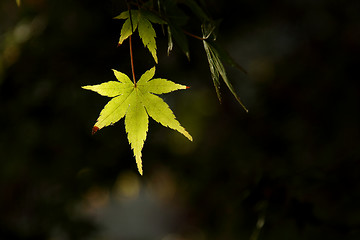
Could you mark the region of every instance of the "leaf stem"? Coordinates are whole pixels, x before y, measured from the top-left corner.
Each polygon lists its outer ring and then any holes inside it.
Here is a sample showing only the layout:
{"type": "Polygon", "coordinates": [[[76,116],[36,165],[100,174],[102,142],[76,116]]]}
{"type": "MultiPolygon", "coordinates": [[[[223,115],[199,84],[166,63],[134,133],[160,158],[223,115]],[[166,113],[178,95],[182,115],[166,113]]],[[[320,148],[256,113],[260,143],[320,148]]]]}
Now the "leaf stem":
{"type": "Polygon", "coordinates": [[[131,65],[133,80],[135,87],[136,85],[135,73],[134,68],[133,56],[132,45],[132,37],[130,34],[129,38],[130,54],[131,61],[131,65]]]}
{"type": "Polygon", "coordinates": [[[184,30],[183,31],[184,33],[190,36],[200,40],[206,40],[206,38],[203,38],[193,34],[184,30]]]}
{"type": "MultiPolygon", "coordinates": [[[[129,37],[129,45],[130,51],[131,65],[133,80],[135,88],[136,86],[136,81],[134,67],[133,57],[132,44],[132,33],[129,37]]],[[[129,14],[131,26],[131,30],[133,34],[134,31],[133,28],[132,17],[130,5],[127,1],[127,3],[129,14]]]]}

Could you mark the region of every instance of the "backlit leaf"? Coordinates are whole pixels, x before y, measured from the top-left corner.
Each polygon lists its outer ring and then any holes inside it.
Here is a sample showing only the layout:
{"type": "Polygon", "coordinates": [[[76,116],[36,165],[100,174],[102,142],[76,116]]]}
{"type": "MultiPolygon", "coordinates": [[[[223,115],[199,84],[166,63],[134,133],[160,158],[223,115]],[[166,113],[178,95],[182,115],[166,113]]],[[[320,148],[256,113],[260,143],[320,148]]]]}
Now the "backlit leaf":
{"type": "Polygon", "coordinates": [[[118,81],[111,81],[96,85],[82,87],[85,89],[94,91],[104,96],[113,97],[105,106],[95,124],[93,128],[93,134],[102,128],[114,124],[125,116],[125,127],[130,145],[133,150],[139,172],[142,176],[143,172],[142,167],[142,150],[148,131],[149,116],[164,126],[176,130],[192,141],[191,135],[182,127],[169,107],[160,97],[154,94],[163,94],[182,89],[186,89],[187,87],[165,79],[157,78],[153,79],[155,72],[155,66],[144,73],[135,85],[124,73],[113,70],[118,81]]]}
{"type": "Polygon", "coordinates": [[[129,11],[122,12],[119,16],[115,17],[115,19],[126,19],[122,27],[119,40],[119,45],[123,43],[123,41],[127,39],[136,29],[138,29],[139,35],[145,47],[149,50],[153,57],[156,63],[158,63],[158,60],[156,52],[157,49],[156,44],[156,33],[151,23],[163,24],[167,23],[159,17],[153,13],[145,10],[131,10],[131,19],[130,16],[129,11]]]}
{"type": "Polygon", "coordinates": [[[127,39],[136,29],[138,25],[139,19],[139,12],[136,10],[131,10],[131,17],[130,19],[129,11],[124,12],[117,17],[114,18],[120,19],[124,19],[126,16],[126,20],[123,25],[121,31],[119,41],[119,45],[123,43],[123,41],[127,39]]]}
{"type": "Polygon", "coordinates": [[[145,18],[140,18],[138,27],[139,35],[145,47],[147,47],[152,55],[156,63],[158,63],[158,59],[156,53],[156,40],[155,42],[156,33],[151,24],[150,21],[145,18]]]}

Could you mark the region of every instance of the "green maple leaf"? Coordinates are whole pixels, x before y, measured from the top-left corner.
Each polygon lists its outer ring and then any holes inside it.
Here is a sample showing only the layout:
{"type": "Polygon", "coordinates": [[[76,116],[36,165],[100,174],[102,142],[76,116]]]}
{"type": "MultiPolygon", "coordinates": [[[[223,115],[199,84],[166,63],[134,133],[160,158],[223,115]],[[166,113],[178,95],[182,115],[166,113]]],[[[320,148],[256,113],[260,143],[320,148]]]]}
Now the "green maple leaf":
{"type": "Polygon", "coordinates": [[[131,81],[127,75],[118,71],[114,70],[113,71],[118,81],[110,81],[97,85],[87,86],[83,86],[84,89],[91,90],[96,92],[104,96],[113,97],[105,106],[93,128],[93,134],[98,130],[102,128],[114,124],[125,116],[125,128],[128,136],[128,140],[133,150],[139,172],[142,175],[143,174],[142,167],[141,153],[148,130],[148,118],[149,116],[166,127],[176,130],[192,141],[191,135],[182,127],[169,107],[160,97],[154,94],[162,94],[181,89],[187,89],[187,87],[165,79],[157,78],[153,78],[155,71],[155,66],[144,73],[136,84],[131,81]]]}
{"type": "Polygon", "coordinates": [[[157,51],[155,36],[156,38],[156,33],[151,23],[165,24],[167,23],[156,15],[148,11],[144,10],[131,10],[130,12],[128,11],[123,12],[118,16],[114,19],[126,19],[122,27],[119,40],[119,45],[123,43],[123,41],[127,39],[136,29],[138,29],[139,35],[145,47],[147,47],[154,59],[157,64],[158,60],[156,53],[156,49],[157,51]],[[129,12],[131,14],[131,18],[130,16],[129,12]]]}

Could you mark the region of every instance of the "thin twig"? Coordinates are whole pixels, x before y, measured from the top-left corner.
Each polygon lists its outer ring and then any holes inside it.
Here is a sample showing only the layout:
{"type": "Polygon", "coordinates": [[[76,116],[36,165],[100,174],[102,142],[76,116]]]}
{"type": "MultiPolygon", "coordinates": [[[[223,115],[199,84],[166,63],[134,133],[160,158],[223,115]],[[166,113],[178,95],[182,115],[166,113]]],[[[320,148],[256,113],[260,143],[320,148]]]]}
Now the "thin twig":
{"type": "MultiPolygon", "coordinates": [[[[135,87],[136,85],[136,81],[134,67],[133,59],[132,42],[132,33],[129,37],[129,45],[130,51],[131,65],[133,80],[135,87]]],[[[133,27],[132,16],[130,6],[128,2],[127,3],[129,14],[131,26],[131,30],[133,34],[134,29],[133,31],[133,27]]]]}
{"type": "Polygon", "coordinates": [[[133,58],[132,43],[132,37],[130,34],[129,39],[130,52],[131,62],[132,73],[134,85],[136,86],[135,74],[134,67],[133,58]]]}
{"type": "Polygon", "coordinates": [[[184,33],[190,36],[200,40],[206,40],[206,38],[203,38],[193,34],[184,30],[183,31],[184,33]]]}

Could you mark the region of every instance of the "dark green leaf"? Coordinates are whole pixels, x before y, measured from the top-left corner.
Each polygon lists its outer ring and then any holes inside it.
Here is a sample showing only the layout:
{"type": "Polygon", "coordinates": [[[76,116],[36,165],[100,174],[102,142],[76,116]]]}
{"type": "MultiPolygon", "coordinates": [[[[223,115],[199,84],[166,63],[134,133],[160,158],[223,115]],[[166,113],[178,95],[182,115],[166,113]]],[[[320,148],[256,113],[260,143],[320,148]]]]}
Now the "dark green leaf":
{"type": "Polygon", "coordinates": [[[242,71],[242,72],[247,73],[245,69],[235,61],[225,49],[221,46],[215,42],[212,42],[212,46],[215,48],[219,55],[221,59],[228,63],[230,66],[235,67],[242,71]]]}
{"type": "Polygon", "coordinates": [[[165,14],[167,22],[172,22],[174,25],[183,26],[188,22],[189,17],[177,6],[176,1],[172,0],[163,0],[161,6],[165,14]]]}
{"type": "MultiPolygon", "coordinates": [[[[188,40],[186,36],[182,30],[178,25],[168,22],[168,27],[169,39],[173,39],[180,48],[182,50],[189,60],[190,60],[189,49],[188,40]]],[[[170,45],[170,42],[169,43],[170,45]]],[[[169,51],[169,48],[168,49],[169,51]]]]}
{"type": "MultiPolygon", "coordinates": [[[[207,40],[203,40],[204,47],[208,60],[212,78],[214,83],[215,89],[217,93],[220,103],[221,99],[219,91],[220,86],[219,75],[220,75],[227,86],[236,99],[244,109],[248,112],[248,111],[240,99],[231,83],[227,77],[226,71],[222,63],[220,54],[219,53],[215,47],[207,40]]],[[[210,24],[206,25],[202,25],[202,29],[204,38],[210,36],[214,29],[210,24]]]]}
{"type": "Polygon", "coordinates": [[[173,43],[171,30],[169,26],[167,27],[168,33],[168,45],[167,54],[169,55],[173,48],[173,43]]]}
{"type": "Polygon", "coordinates": [[[215,25],[209,22],[210,23],[203,24],[201,25],[203,36],[204,39],[208,39],[210,36],[214,31],[216,27],[215,25]]]}
{"type": "Polygon", "coordinates": [[[221,76],[223,80],[233,95],[240,104],[244,109],[247,113],[248,111],[246,107],[245,107],[240,98],[237,94],[233,86],[227,77],[226,71],[220,59],[220,56],[216,49],[209,43],[204,40],[206,43],[208,50],[209,54],[206,54],[210,56],[211,60],[210,61],[208,56],[208,58],[210,67],[210,69],[214,68],[221,76]]]}
{"type": "Polygon", "coordinates": [[[207,57],[209,64],[211,75],[214,85],[219,101],[221,102],[220,85],[219,76],[219,72],[216,67],[216,64],[212,55],[210,47],[206,41],[204,39],[203,41],[204,47],[207,57]]]}
{"type": "Polygon", "coordinates": [[[212,20],[208,17],[208,16],[203,10],[197,3],[196,1],[192,0],[185,0],[184,2],[193,12],[200,20],[202,22],[208,22],[212,20]]]}
{"type": "Polygon", "coordinates": [[[154,4],[153,0],[149,0],[149,1],[143,3],[142,6],[143,7],[147,9],[153,9],[154,4]]]}
{"type": "Polygon", "coordinates": [[[199,0],[199,1],[203,8],[207,7],[206,6],[206,1],[204,0],[199,0]]]}
{"type": "Polygon", "coordinates": [[[143,9],[140,11],[142,15],[146,17],[147,19],[153,23],[162,24],[166,24],[166,21],[164,20],[160,17],[154,13],[143,9]]]}

